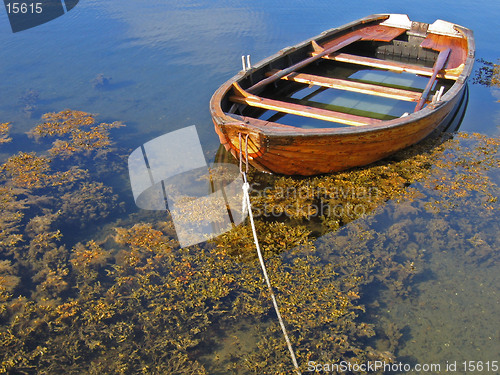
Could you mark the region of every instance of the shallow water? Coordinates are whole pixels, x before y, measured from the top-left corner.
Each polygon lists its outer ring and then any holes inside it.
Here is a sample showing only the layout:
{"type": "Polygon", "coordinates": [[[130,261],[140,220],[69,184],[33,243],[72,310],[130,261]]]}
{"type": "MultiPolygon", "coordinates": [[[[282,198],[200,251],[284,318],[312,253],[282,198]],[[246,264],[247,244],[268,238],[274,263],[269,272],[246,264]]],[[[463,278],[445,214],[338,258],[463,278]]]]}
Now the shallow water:
{"type": "MultiPolygon", "coordinates": [[[[98,122],[121,121],[127,126],[110,130],[115,149],[105,161],[95,158],[59,161],[55,168],[78,165],[113,187],[116,197],[103,187],[88,182],[67,191],[52,189],[49,197],[27,209],[12,207],[27,214],[23,227],[24,249],[41,264],[17,285],[14,278],[27,270],[22,253],[2,248],[1,259],[22,265],[13,271],[2,263],[0,276],[16,285],[7,311],[17,311],[12,298],[21,295],[36,302],[41,312],[53,305],[71,317],[70,308],[62,304],[74,295],[48,276],[42,263],[50,264],[63,281],[82,294],[79,299],[98,311],[97,304],[111,299],[109,290],[88,290],[69,265],[78,250],[45,249],[33,226],[49,232],[60,228],[64,237],[58,246],[98,240],[111,253],[94,261],[103,285],[112,290],[134,273],[112,270],[111,264],[126,264],[123,248],[136,251],[123,233],[121,246],[114,244],[115,226],[129,228],[138,223],[155,222],[168,238],[156,246],[161,247],[173,238],[172,223],[165,213],[151,213],[135,208],[125,161],[131,151],[157,136],[195,124],[207,162],[214,161],[219,144],[208,112],[208,100],[218,86],[241,69],[241,55],[250,54],[253,62],[325,30],[376,12],[408,13],[411,18],[431,23],[439,17],[473,29],[476,40],[476,57],[495,63],[500,59],[498,30],[494,27],[500,18],[500,3],[479,4],[468,1],[422,1],[411,5],[391,0],[338,2],[268,1],[214,1],[205,4],[189,1],[139,3],[130,1],[113,3],[89,0],[79,3],[71,12],[49,23],[13,35],[4,12],[0,12],[0,80],[1,84],[0,123],[11,122],[12,142],[0,145],[1,162],[19,151],[44,153],[51,144],[36,144],[24,134],[39,122],[42,114],[68,108],[99,114],[98,122]]],[[[359,301],[351,295],[353,303],[365,306],[365,312],[355,310],[359,321],[373,324],[375,337],[356,337],[361,359],[370,358],[368,351],[390,352],[394,361],[411,364],[441,364],[469,361],[500,361],[499,279],[498,194],[498,159],[481,153],[485,144],[473,137],[454,142],[432,160],[434,167],[400,164],[417,179],[401,187],[390,166],[375,173],[384,174],[374,196],[366,193],[372,185],[362,172],[347,176],[353,183],[341,185],[338,202],[323,197],[328,206],[339,208],[324,220],[314,212],[307,221],[301,211],[312,203],[297,196],[270,196],[264,187],[305,189],[305,180],[278,179],[254,175],[256,207],[266,214],[282,204],[292,204],[295,214],[260,216],[268,247],[268,258],[280,246],[295,250],[303,231],[308,231],[323,263],[346,262],[339,274],[351,272],[364,276],[366,283],[334,279],[321,281],[360,295],[359,301]],[[483,168],[477,158],[490,158],[491,166],[483,168]],[[446,166],[448,155],[460,155],[446,166]]],[[[268,311],[236,314],[233,326],[221,316],[216,303],[209,302],[211,325],[202,319],[193,323],[223,342],[212,347],[206,335],[199,346],[186,343],[190,360],[199,359],[211,373],[229,373],[226,367],[235,362],[233,373],[252,373],[242,359],[258,362],[273,315],[268,311]]],[[[116,311],[122,308],[134,332],[144,329],[153,337],[134,348],[128,326],[117,316],[106,322],[122,335],[110,344],[87,327],[63,331],[76,342],[86,336],[88,349],[103,351],[108,362],[119,345],[130,345],[122,353],[144,352],[151,373],[163,363],[159,351],[178,353],[169,345],[159,349],[157,332],[171,332],[161,325],[175,320],[151,318],[158,327],[147,328],[145,316],[153,310],[147,296],[137,297],[129,298],[144,298],[142,305],[113,304],[116,311]]],[[[482,85],[470,84],[469,105],[459,131],[466,133],[478,132],[498,142],[500,119],[499,90],[482,85]]],[[[292,285],[295,292],[307,287],[305,268],[292,268],[292,255],[274,270],[292,285]],[[297,279],[286,279],[288,269],[297,279]]],[[[79,364],[77,357],[99,358],[95,351],[79,351],[75,349],[61,363],[76,373],[98,371],[99,364],[79,364]]],[[[305,319],[289,325],[310,327],[308,332],[296,328],[294,338],[306,347],[307,336],[316,339],[329,329],[305,319]]],[[[241,231],[219,243],[223,249],[253,251],[249,232],[241,231]]],[[[296,301],[305,310],[295,311],[283,284],[278,286],[289,319],[306,311],[323,318],[321,305],[314,311],[305,308],[315,301],[296,301]]],[[[300,357],[304,366],[307,352],[317,364],[340,360],[330,347],[309,349],[300,357]]],[[[282,363],[284,368],[260,367],[260,373],[287,373],[291,365],[285,348],[280,346],[270,364],[282,363]]],[[[17,348],[17,353],[34,353],[34,347],[60,348],[56,336],[48,342],[33,334],[29,345],[17,348]]],[[[234,293],[269,307],[264,291],[259,298],[233,285],[234,293]]],[[[223,263],[228,275],[259,275],[223,263]]],[[[0,309],[3,335],[14,318],[0,309]]],[[[326,304],[328,296],[310,288],[311,298],[326,304]]],[[[311,181],[307,189],[324,184],[338,187],[331,181],[311,181]]],[[[199,291],[214,279],[198,279],[199,291]]],[[[18,193],[18,199],[37,200],[26,193],[18,193]]],[[[147,233],[154,239],[157,232],[137,231],[139,237],[147,233]]],[[[185,299],[194,298],[186,283],[185,299]]],[[[177,300],[178,311],[189,305],[177,300]]],[[[160,268],[156,271],[163,277],[170,271],[160,268]]],[[[188,262],[180,256],[176,268],[188,262]]],[[[126,368],[127,359],[115,360],[126,368]]],[[[31,323],[18,328],[26,333],[31,323]]],[[[273,343],[283,344],[278,333],[273,343]]],[[[2,230],[11,230],[7,219],[2,230]]]]}

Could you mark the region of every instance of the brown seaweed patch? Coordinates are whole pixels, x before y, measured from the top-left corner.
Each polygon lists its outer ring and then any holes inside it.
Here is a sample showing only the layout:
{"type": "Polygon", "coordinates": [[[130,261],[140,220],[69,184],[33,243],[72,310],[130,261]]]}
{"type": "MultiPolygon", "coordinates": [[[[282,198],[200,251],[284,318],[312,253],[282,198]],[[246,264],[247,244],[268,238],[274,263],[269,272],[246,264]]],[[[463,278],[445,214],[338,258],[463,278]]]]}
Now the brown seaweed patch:
{"type": "Polygon", "coordinates": [[[18,242],[22,241],[22,235],[16,232],[24,216],[22,212],[26,207],[26,200],[18,199],[17,195],[20,191],[11,187],[4,186],[0,186],[0,228],[3,228],[0,232],[0,249],[4,251],[8,248],[15,246],[18,242]]]}
{"type": "Polygon", "coordinates": [[[83,270],[93,268],[97,268],[105,265],[109,257],[108,251],[106,251],[93,240],[84,245],[80,243],[75,246],[72,253],[71,263],[74,269],[83,270]]]}
{"type": "Polygon", "coordinates": [[[155,229],[149,224],[135,224],[131,229],[115,228],[116,232],[115,241],[120,244],[130,246],[131,250],[136,251],[164,251],[169,252],[172,248],[172,241],[168,238],[164,236],[163,232],[155,229]]]}
{"type": "MultiPolygon", "coordinates": [[[[261,221],[256,221],[256,232],[261,234],[259,240],[260,246],[264,254],[276,254],[302,246],[311,246],[311,241],[309,237],[310,232],[305,226],[293,226],[283,223],[278,222],[272,223],[265,223],[261,221]]],[[[217,247],[223,249],[228,254],[245,258],[256,259],[255,246],[252,231],[249,225],[239,226],[230,231],[223,234],[214,241],[217,245],[217,247]]]]}
{"type": "Polygon", "coordinates": [[[436,159],[431,177],[424,182],[424,186],[430,191],[436,192],[436,198],[430,200],[426,207],[431,210],[443,211],[460,206],[467,205],[473,202],[482,206],[492,213],[495,209],[498,198],[498,186],[495,181],[493,172],[498,170],[500,163],[498,156],[498,151],[500,144],[500,138],[476,134],[459,133],[456,139],[448,141],[446,145],[446,153],[436,159]]]}
{"type": "Polygon", "coordinates": [[[121,127],[124,125],[119,122],[96,124],[95,115],[80,111],[65,110],[57,113],[48,113],[42,116],[43,122],[28,133],[37,140],[46,137],[58,136],[57,140],[53,142],[52,147],[49,151],[50,155],[66,158],[77,152],[87,152],[93,150],[104,152],[111,144],[109,136],[109,129],[121,127]]]}
{"type": "MultiPolygon", "coordinates": [[[[56,152],[40,158],[35,154],[11,161],[0,176],[0,255],[0,373],[45,373],[290,374],[292,365],[255,255],[252,233],[247,222],[206,245],[179,250],[173,236],[173,225],[163,212],[151,222],[120,223],[103,242],[91,237],[73,246],[64,243],[64,222],[103,219],[117,201],[108,186],[89,179],[96,172],[80,170],[79,164],[88,153],[83,146],[68,159],[56,152]],[[241,321],[253,328],[226,339],[226,354],[217,340],[241,321]],[[16,168],[31,176],[27,181],[14,182],[16,168]],[[78,178],[53,178],[59,173],[81,171],[78,178]]],[[[403,343],[401,327],[388,321],[369,320],[369,308],[385,305],[373,288],[388,290],[391,301],[413,297],[415,276],[426,270],[426,249],[466,253],[471,262],[495,263],[498,226],[494,219],[498,140],[469,135],[432,150],[416,148],[394,157],[391,161],[340,174],[304,179],[279,178],[272,180],[254,174],[251,179],[268,190],[260,196],[257,187],[252,192],[256,210],[264,204],[283,208],[284,215],[275,218],[262,215],[255,219],[268,270],[301,367],[305,372],[308,361],[364,363],[369,360],[392,361],[403,343]],[[366,212],[353,215],[321,212],[321,204],[327,207],[364,205],[366,212]],[[481,186],[470,186],[467,172],[478,178],[481,186]],[[297,201],[299,209],[287,213],[286,208],[297,201]],[[365,309],[366,297],[375,299],[365,309]],[[314,242],[316,235],[327,233],[314,242]],[[437,209],[428,209],[431,201],[437,209]]],[[[52,135],[77,149],[69,123],[77,118],[85,132],[96,124],[82,113],[60,114],[52,135]]],[[[104,170],[110,170],[103,159],[96,159],[104,170]]]]}
{"type": "Polygon", "coordinates": [[[0,144],[5,143],[7,143],[11,141],[11,138],[8,138],[8,134],[10,127],[10,123],[0,123],[0,144]]]}
{"type": "Polygon", "coordinates": [[[74,190],[67,192],[62,195],[62,203],[60,207],[60,212],[66,223],[76,224],[79,223],[82,227],[88,222],[94,222],[106,218],[111,210],[116,207],[118,198],[113,192],[112,188],[104,185],[102,182],[96,182],[82,181],[76,186],[74,190]]]}
{"type": "Polygon", "coordinates": [[[52,158],[44,156],[39,156],[32,152],[30,153],[21,152],[10,157],[4,164],[0,165],[0,171],[6,173],[6,177],[13,186],[21,188],[32,189],[37,189],[52,186],[58,186],[79,180],[85,175],[85,171],[77,168],[72,168],[66,171],[53,171],[51,167],[52,158]]]}
{"type": "Polygon", "coordinates": [[[5,171],[15,186],[29,188],[39,188],[50,183],[51,176],[46,172],[50,172],[50,159],[46,157],[42,157],[38,156],[34,153],[29,153],[21,152],[11,157],[2,165],[2,171],[5,171]]]}
{"type": "Polygon", "coordinates": [[[481,64],[480,68],[477,70],[472,82],[475,84],[480,84],[485,86],[489,86],[500,87],[500,65],[483,59],[484,58],[481,58],[476,61],[481,64]]]}
{"type": "MultiPolygon", "coordinates": [[[[18,271],[15,266],[13,266],[11,261],[7,260],[0,260],[0,302],[4,302],[8,300],[11,292],[13,292],[19,284],[21,279],[18,275],[17,277],[18,271]]],[[[1,308],[0,313],[1,315],[1,308]]]]}

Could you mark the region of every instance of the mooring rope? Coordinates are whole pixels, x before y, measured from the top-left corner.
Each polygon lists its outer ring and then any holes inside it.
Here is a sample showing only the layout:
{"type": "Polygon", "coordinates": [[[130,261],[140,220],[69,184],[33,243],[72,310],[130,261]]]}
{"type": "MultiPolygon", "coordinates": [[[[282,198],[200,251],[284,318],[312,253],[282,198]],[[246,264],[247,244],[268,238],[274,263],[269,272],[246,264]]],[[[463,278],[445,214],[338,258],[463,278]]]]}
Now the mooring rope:
{"type": "Polygon", "coordinates": [[[271,284],[268,275],[260,247],[254,222],[249,194],[250,186],[247,180],[248,164],[248,134],[246,135],[245,144],[246,142],[245,159],[245,172],[242,167],[242,144],[241,133],[239,133],[240,159],[240,170],[244,182],[242,187],[243,191],[243,211],[248,210],[254,240],[259,260],[266,283],[272,299],[273,305],[289,350],[293,364],[297,373],[301,375],[294,351],[286,330],[286,328],[280,313],[276,298],[271,284]]]}

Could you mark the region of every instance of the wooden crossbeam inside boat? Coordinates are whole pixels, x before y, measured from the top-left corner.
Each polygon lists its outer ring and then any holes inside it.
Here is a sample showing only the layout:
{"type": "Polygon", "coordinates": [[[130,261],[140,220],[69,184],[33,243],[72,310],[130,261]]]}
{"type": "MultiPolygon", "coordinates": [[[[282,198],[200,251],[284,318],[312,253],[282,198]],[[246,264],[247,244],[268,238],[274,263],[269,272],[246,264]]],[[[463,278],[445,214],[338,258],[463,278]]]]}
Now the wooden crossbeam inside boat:
{"type": "Polygon", "coordinates": [[[316,53],[312,56],[301,61],[265,79],[260,81],[247,89],[249,93],[259,88],[263,87],[268,84],[280,79],[283,76],[302,68],[311,63],[325,56],[341,49],[363,38],[361,35],[354,35],[333,45],[328,48],[316,53]]]}
{"type": "MultiPolygon", "coordinates": [[[[292,73],[281,78],[282,79],[307,84],[336,89],[383,97],[406,101],[415,102],[419,100],[422,93],[413,91],[400,89],[384,86],[353,81],[326,77],[302,73],[292,73]]],[[[271,71],[265,75],[271,75],[276,73],[276,71],[271,71]]]]}
{"type": "MultiPolygon", "coordinates": [[[[405,72],[431,77],[433,74],[433,69],[431,68],[408,64],[404,63],[373,58],[344,53],[335,53],[333,54],[324,56],[321,58],[325,59],[348,63],[377,68],[398,72],[400,73],[405,72]]],[[[456,80],[460,74],[455,71],[451,71],[449,72],[445,70],[438,73],[437,77],[442,78],[456,80]]],[[[317,52],[313,52],[312,55],[318,54],[317,52]]]]}
{"type": "Polygon", "coordinates": [[[237,103],[246,104],[254,107],[307,117],[326,121],[339,123],[354,126],[360,126],[376,124],[381,122],[381,120],[334,111],[302,105],[264,98],[249,93],[244,90],[236,82],[232,84],[235,95],[230,96],[230,100],[237,103]]]}

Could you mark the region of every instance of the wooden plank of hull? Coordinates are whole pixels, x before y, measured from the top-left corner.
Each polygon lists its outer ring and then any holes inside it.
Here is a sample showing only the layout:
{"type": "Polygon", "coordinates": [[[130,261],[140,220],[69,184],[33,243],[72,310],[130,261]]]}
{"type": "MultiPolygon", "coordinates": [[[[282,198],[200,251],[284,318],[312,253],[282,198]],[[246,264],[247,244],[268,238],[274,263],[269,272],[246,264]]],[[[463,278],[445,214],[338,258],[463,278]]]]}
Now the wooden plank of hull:
{"type": "Polygon", "coordinates": [[[413,91],[406,90],[383,86],[341,79],[332,78],[302,73],[292,73],[283,77],[281,79],[310,85],[314,85],[336,89],[383,97],[399,100],[415,102],[421,97],[421,93],[413,91]]]}
{"type": "MultiPolygon", "coordinates": [[[[364,132],[358,132],[339,134],[332,133],[333,129],[324,129],[331,134],[316,133],[306,137],[307,132],[299,136],[288,134],[263,135],[260,144],[261,151],[250,163],[260,170],[289,175],[310,175],[334,172],[368,164],[381,159],[395,152],[421,140],[431,133],[441,122],[456,104],[458,97],[441,106],[435,111],[413,122],[397,126],[364,132]]],[[[237,129],[225,133],[228,137],[237,137],[238,132],[245,132],[245,126],[254,129],[250,123],[237,129]]],[[[259,119],[255,125],[266,127],[265,122],[259,119]]],[[[230,150],[237,158],[238,150],[230,150]]],[[[245,122],[253,119],[245,118],[245,122]]]]}
{"type": "Polygon", "coordinates": [[[230,100],[234,102],[248,105],[260,108],[302,116],[326,121],[340,123],[353,126],[357,126],[372,125],[381,122],[381,120],[365,117],[313,107],[291,103],[265,98],[250,94],[244,90],[235,82],[233,86],[237,95],[230,96],[230,100]]]}
{"type": "Polygon", "coordinates": [[[262,155],[259,161],[262,165],[267,166],[276,173],[292,175],[294,174],[309,175],[334,172],[368,164],[388,156],[399,150],[414,144],[429,135],[447,115],[453,106],[450,102],[446,107],[408,125],[381,130],[376,132],[358,133],[346,135],[327,135],[315,137],[294,137],[294,142],[286,146],[282,145],[282,141],[277,137],[269,137],[268,142],[268,151],[262,155]],[[278,162],[277,155],[282,162],[278,162]]]}
{"type": "Polygon", "coordinates": [[[448,61],[447,65],[448,69],[454,69],[458,68],[462,66],[466,60],[467,54],[467,40],[464,38],[455,37],[444,35],[433,34],[429,34],[420,46],[426,48],[434,50],[441,52],[447,50],[445,49],[451,48],[451,52],[448,61]]]}
{"type": "MultiPolygon", "coordinates": [[[[315,146],[311,144],[294,145],[302,151],[289,151],[289,154],[282,151],[272,150],[272,143],[269,146],[271,150],[265,153],[259,160],[260,163],[277,173],[292,175],[294,174],[309,175],[334,172],[368,164],[381,159],[393,153],[398,150],[408,146],[427,135],[427,131],[425,131],[422,137],[418,134],[414,134],[410,137],[401,138],[397,140],[388,138],[385,142],[377,141],[370,142],[362,137],[360,139],[361,143],[356,143],[352,140],[346,138],[342,141],[334,142],[332,139],[332,145],[327,149],[321,148],[307,154],[305,154],[305,150],[311,151],[315,146]],[[281,156],[284,162],[278,165],[277,160],[277,156],[281,156]]],[[[386,137],[390,137],[387,133],[386,137]]]]}
{"type": "Polygon", "coordinates": [[[347,39],[355,35],[360,36],[362,41],[370,41],[389,42],[391,41],[403,33],[407,31],[405,28],[399,28],[390,26],[382,25],[376,25],[366,26],[366,25],[360,28],[349,32],[343,35],[339,36],[332,40],[326,43],[321,47],[326,50],[340,41],[347,39]]]}

